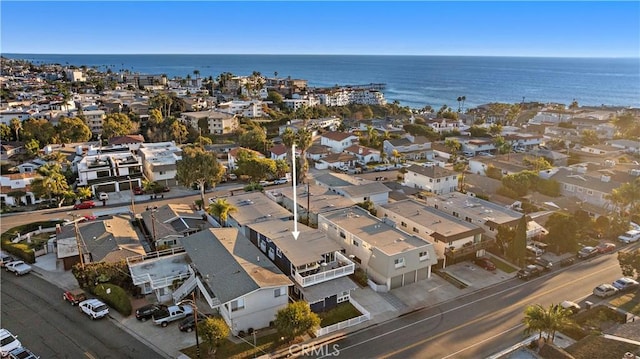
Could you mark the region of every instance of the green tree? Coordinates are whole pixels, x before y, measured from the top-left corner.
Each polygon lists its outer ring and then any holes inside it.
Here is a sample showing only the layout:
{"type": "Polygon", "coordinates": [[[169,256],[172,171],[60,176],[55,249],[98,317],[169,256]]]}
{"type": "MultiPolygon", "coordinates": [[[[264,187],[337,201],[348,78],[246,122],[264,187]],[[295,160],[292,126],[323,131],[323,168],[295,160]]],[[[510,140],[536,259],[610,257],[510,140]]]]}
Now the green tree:
{"type": "Polygon", "coordinates": [[[462,147],[460,143],[459,143],[457,139],[446,139],[444,144],[451,154],[451,158],[454,163],[457,160],[459,153],[462,147]]]}
{"type": "Polygon", "coordinates": [[[26,152],[28,156],[32,158],[37,156],[40,149],[40,145],[38,141],[35,139],[30,139],[25,145],[26,152]]]}
{"type": "Polygon", "coordinates": [[[526,252],[526,242],[527,220],[525,215],[523,215],[518,222],[515,229],[514,238],[512,244],[508,248],[508,255],[511,260],[515,263],[522,266],[525,262],[526,252]]]}
{"type": "Polygon", "coordinates": [[[618,251],[618,259],[621,270],[623,275],[629,277],[634,278],[638,278],[640,275],[640,249],[632,251],[618,251]]]}
{"type": "Polygon", "coordinates": [[[549,233],[548,233],[547,238],[550,244],[555,247],[557,253],[561,253],[568,252],[572,252],[576,250],[578,246],[577,239],[578,224],[573,215],[565,212],[555,212],[550,216],[545,225],[549,233]]]}
{"type": "Polygon", "coordinates": [[[237,207],[230,203],[224,198],[219,198],[214,202],[209,205],[206,212],[217,218],[221,222],[220,224],[224,227],[226,227],[226,224],[229,214],[237,212],[237,207]]]}
{"type": "Polygon", "coordinates": [[[298,301],[293,303],[289,303],[285,308],[279,310],[276,315],[275,326],[279,335],[290,341],[291,341],[301,334],[319,327],[320,323],[320,319],[316,314],[311,311],[308,303],[303,301],[298,301]]]}
{"type": "Polygon", "coordinates": [[[489,132],[492,136],[496,136],[501,134],[503,129],[501,124],[492,124],[489,128],[489,132]]]}
{"type": "Polygon", "coordinates": [[[524,157],[523,160],[523,164],[528,167],[533,171],[537,172],[549,169],[553,168],[552,167],[552,165],[543,157],[534,157],[536,158],[528,157],[524,157]]]}
{"type": "Polygon", "coordinates": [[[92,134],[90,129],[81,119],[77,118],[68,118],[64,117],[59,120],[59,122],[56,128],[57,136],[61,143],[80,142],[84,142],[90,139],[92,134]]]}
{"type": "Polygon", "coordinates": [[[590,130],[586,129],[588,130],[583,130],[581,134],[581,144],[587,146],[596,144],[600,142],[600,140],[597,134],[594,130],[590,130]]]}
{"type": "Polygon", "coordinates": [[[239,142],[240,146],[261,152],[266,153],[267,138],[265,129],[258,125],[254,125],[252,128],[247,131],[242,133],[239,138],[239,142]]]}
{"type": "Polygon", "coordinates": [[[10,138],[12,131],[11,127],[3,123],[1,123],[0,126],[0,139],[1,141],[6,142],[10,140],[10,138]]]}
{"type": "Polygon", "coordinates": [[[102,133],[104,138],[109,139],[113,137],[122,136],[126,135],[131,133],[134,126],[132,122],[126,114],[120,113],[108,114],[103,122],[103,131],[102,133]]]}
{"type": "Polygon", "coordinates": [[[41,198],[45,197],[48,198],[56,198],[60,206],[65,198],[69,196],[70,188],[62,171],[60,165],[56,164],[46,164],[38,168],[37,172],[43,177],[36,178],[31,184],[32,191],[36,197],[41,198]]]}
{"type": "Polygon", "coordinates": [[[154,127],[161,127],[164,122],[164,118],[161,111],[159,109],[155,108],[149,111],[149,123],[154,127]]]}
{"type": "Polygon", "coordinates": [[[489,131],[487,128],[483,127],[476,126],[472,126],[469,130],[471,136],[474,137],[490,137],[489,131]]]}
{"type": "Polygon", "coordinates": [[[21,190],[15,190],[7,193],[7,197],[8,196],[14,199],[14,202],[16,206],[20,206],[22,202],[22,197],[23,197],[27,194],[25,191],[21,190]]]}
{"type": "Polygon", "coordinates": [[[14,118],[10,120],[10,126],[13,130],[15,134],[15,140],[17,141],[21,140],[19,138],[19,133],[21,129],[22,131],[22,123],[18,118],[14,118]]]}
{"type": "Polygon", "coordinates": [[[577,326],[571,319],[571,311],[559,305],[550,305],[548,309],[546,309],[539,304],[535,305],[529,305],[525,310],[525,316],[522,322],[526,325],[525,332],[527,335],[535,332],[539,333],[541,339],[544,332],[546,335],[546,340],[552,342],[555,338],[556,332],[559,331],[575,327],[577,326]]]}
{"type": "Polygon", "coordinates": [[[172,139],[181,144],[184,142],[188,134],[188,130],[187,130],[186,126],[178,121],[173,121],[170,126],[170,132],[172,139]]]}
{"type": "Polygon", "coordinates": [[[230,334],[230,330],[225,321],[220,318],[215,318],[210,317],[198,322],[198,333],[204,342],[208,345],[209,349],[209,354],[214,353],[224,338],[225,339],[230,334]]]}
{"type": "Polygon", "coordinates": [[[179,183],[184,186],[189,187],[196,183],[200,190],[202,203],[205,203],[204,192],[206,185],[215,186],[221,180],[225,170],[218,162],[214,152],[208,152],[201,148],[188,146],[183,148],[182,159],[176,162],[177,171],[176,178],[179,183]]]}
{"type": "Polygon", "coordinates": [[[632,181],[623,183],[622,185],[612,191],[607,197],[607,199],[621,215],[630,219],[631,215],[634,214],[640,213],[640,178],[637,178],[632,181]]]}
{"type": "Polygon", "coordinates": [[[77,197],[81,199],[85,199],[90,197],[92,196],[92,192],[90,188],[88,187],[78,187],[76,191],[77,195],[77,197]]]}
{"type": "Polygon", "coordinates": [[[33,139],[37,140],[41,145],[46,145],[51,143],[55,135],[55,128],[50,122],[45,119],[33,119],[33,118],[26,121],[22,124],[23,128],[23,138],[33,139]]]}
{"type": "Polygon", "coordinates": [[[306,156],[306,152],[312,144],[312,132],[305,128],[299,130],[296,137],[296,141],[297,147],[300,151],[300,155],[298,159],[299,166],[297,166],[297,173],[298,179],[293,179],[299,181],[296,183],[302,183],[302,179],[304,179],[309,168],[308,163],[306,156]]]}

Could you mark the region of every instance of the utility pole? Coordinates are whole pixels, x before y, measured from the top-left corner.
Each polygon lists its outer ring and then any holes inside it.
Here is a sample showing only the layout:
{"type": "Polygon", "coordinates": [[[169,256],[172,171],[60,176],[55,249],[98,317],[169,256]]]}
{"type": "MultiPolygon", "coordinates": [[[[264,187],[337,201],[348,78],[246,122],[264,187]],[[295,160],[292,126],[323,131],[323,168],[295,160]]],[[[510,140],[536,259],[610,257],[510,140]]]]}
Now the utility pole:
{"type": "Polygon", "coordinates": [[[74,227],[76,243],[79,255],[80,262],[82,270],[83,268],[84,270],[84,256],[82,250],[82,246],[81,241],[82,241],[78,226],[78,221],[80,217],[79,215],[75,214],[70,214],[74,219],[74,227]]]}
{"type": "Polygon", "coordinates": [[[131,200],[131,211],[133,218],[134,220],[135,218],[135,211],[134,194],[132,184],[132,178],[129,176],[126,177],[129,179],[130,192],[131,200]]]}
{"type": "Polygon", "coordinates": [[[152,209],[151,215],[152,223],[152,241],[155,248],[156,237],[155,220],[155,215],[156,209],[152,209]]]}

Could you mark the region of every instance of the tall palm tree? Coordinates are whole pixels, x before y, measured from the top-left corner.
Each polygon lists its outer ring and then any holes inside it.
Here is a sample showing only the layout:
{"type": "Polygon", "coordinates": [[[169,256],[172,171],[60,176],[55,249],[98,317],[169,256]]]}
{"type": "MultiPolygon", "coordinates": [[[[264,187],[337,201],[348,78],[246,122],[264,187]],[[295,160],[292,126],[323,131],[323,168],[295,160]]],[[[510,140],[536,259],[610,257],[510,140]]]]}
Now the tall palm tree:
{"type": "MultiPolygon", "coordinates": [[[[297,146],[300,150],[301,167],[298,176],[299,180],[305,178],[308,170],[308,162],[306,158],[306,152],[313,143],[313,139],[311,131],[304,128],[297,131],[296,142],[297,146]]],[[[295,160],[295,154],[291,154],[293,155],[293,160],[295,160]]]]}
{"type": "Polygon", "coordinates": [[[215,202],[211,203],[207,209],[207,213],[217,217],[223,227],[226,227],[226,224],[229,214],[237,212],[237,207],[230,203],[224,198],[218,198],[215,202]]]}
{"type": "Polygon", "coordinates": [[[22,122],[17,118],[13,118],[10,122],[10,127],[14,130],[15,134],[16,141],[19,141],[19,131],[22,130],[22,122]]]}
{"type": "Polygon", "coordinates": [[[525,308],[525,315],[523,319],[523,323],[525,326],[525,334],[529,335],[535,332],[539,332],[539,339],[543,338],[542,337],[542,333],[547,329],[546,320],[546,310],[541,305],[538,304],[534,305],[530,305],[525,308]]]}
{"type": "Polygon", "coordinates": [[[460,97],[457,97],[457,101],[459,104],[458,112],[460,113],[461,111],[461,105],[462,97],[458,96],[460,97]]]}
{"type": "Polygon", "coordinates": [[[577,325],[570,319],[571,311],[557,304],[551,305],[546,309],[538,304],[535,305],[529,305],[525,310],[525,316],[522,321],[526,325],[525,334],[530,334],[533,332],[539,332],[539,338],[542,338],[542,333],[546,333],[546,340],[550,340],[552,343],[555,338],[556,332],[562,330],[570,328],[577,325]]]}

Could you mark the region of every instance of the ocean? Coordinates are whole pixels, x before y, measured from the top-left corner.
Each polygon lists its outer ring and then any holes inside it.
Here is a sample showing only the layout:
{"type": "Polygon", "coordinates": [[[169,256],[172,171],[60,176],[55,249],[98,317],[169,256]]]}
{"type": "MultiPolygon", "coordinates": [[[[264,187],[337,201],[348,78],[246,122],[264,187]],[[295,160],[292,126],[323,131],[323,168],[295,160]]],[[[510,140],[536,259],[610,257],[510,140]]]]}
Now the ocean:
{"type": "Polygon", "coordinates": [[[383,91],[388,102],[399,101],[401,105],[413,108],[422,108],[428,104],[438,110],[443,104],[458,109],[457,97],[466,96],[464,107],[468,108],[491,102],[518,103],[522,101],[553,102],[569,104],[575,99],[582,106],[598,106],[602,105],[640,107],[640,58],[564,58],[504,57],[426,56],[316,55],[74,55],[52,54],[1,54],[6,57],[28,60],[36,64],[57,63],[62,65],[93,66],[104,72],[109,68],[113,71],[127,70],[148,74],[165,74],[170,77],[192,75],[197,69],[202,77],[217,76],[225,71],[238,75],[249,75],[255,70],[266,76],[288,77],[308,80],[310,87],[327,87],[337,85],[356,85],[374,83],[385,83],[387,87],[383,91]]]}

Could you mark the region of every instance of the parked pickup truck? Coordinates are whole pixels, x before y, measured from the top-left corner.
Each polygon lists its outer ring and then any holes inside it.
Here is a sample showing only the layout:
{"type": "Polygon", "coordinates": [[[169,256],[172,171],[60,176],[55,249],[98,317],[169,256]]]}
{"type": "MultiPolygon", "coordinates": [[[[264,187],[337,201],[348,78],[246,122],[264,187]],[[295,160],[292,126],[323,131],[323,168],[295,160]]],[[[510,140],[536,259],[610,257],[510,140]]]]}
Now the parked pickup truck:
{"type": "Polygon", "coordinates": [[[12,272],[17,276],[23,275],[29,273],[32,269],[32,267],[24,262],[25,261],[18,260],[20,261],[14,261],[7,264],[6,264],[5,268],[8,272],[12,272]]]}
{"type": "Polygon", "coordinates": [[[193,315],[193,309],[188,305],[183,305],[179,306],[177,305],[167,307],[166,310],[159,311],[153,315],[153,320],[154,324],[159,325],[166,327],[169,323],[177,320],[182,319],[189,315],[193,315]]]}

